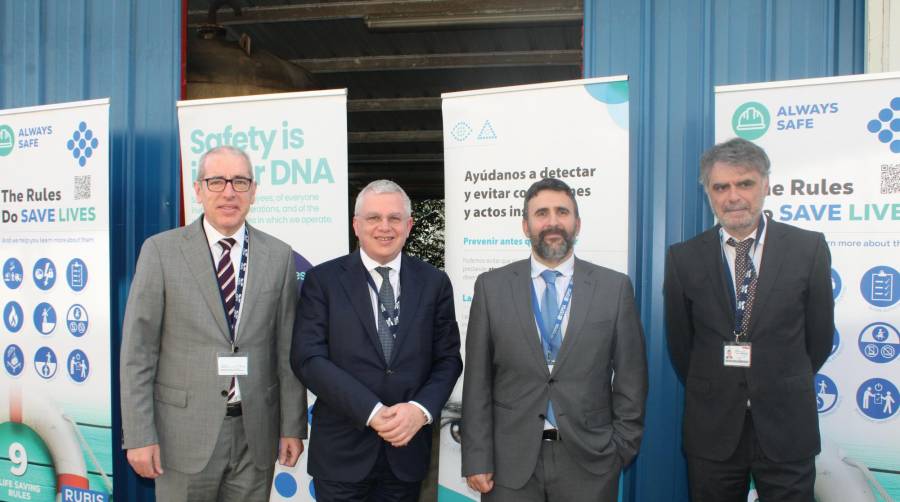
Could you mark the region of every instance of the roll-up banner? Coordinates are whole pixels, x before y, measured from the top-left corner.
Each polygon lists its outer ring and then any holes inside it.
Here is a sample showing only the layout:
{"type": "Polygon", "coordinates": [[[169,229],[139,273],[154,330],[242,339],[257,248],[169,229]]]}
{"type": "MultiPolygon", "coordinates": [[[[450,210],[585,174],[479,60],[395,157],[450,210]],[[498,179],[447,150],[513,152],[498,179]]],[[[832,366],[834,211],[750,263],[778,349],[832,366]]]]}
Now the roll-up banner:
{"type": "Polygon", "coordinates": [[[716,87],[716,141],[738,136],[755,142],[765,149],[773,162],[765,210],[774,220],[825,233],[831,252],[836,327],[831,356],[815,378],[823,452],[817,457],[816,499],[820,502],[872,502],[900,498],[900,423],[898,419],[900,376],[900,221],[900,73],[891,73],[716,87]]]}
{"type": "Polygon", "coordinates": [[[112,473],[109,246],[109,99],[96,100],[0,111],[0,263],[2,267],[0,341],[4,364],[0,375],[0,501],[108,500],[112,491],[112,473]]]}
{"type": "MultiPolygon", "coordinates": [[[[189,223],[201,215],[203,208],[195,201],[193,186],[200,156],[206,151],[217,146],[230,145],[244,150],[251,159],[258,188],[248,218],[250,224],[292,245],[297,266],[299,287],[307,269],[329,259],[346,254],[349,246],[346,89],[332,90],[184,101],[178,103],[185,222],[189,223]]],[[[306,473],[306,453],[294,468],[285,468],[277,463],[270,501],[314,501],[311,479],[306,473]]],[[[309,395],[309,405],[313,406],[314,396],[309,395]]]]}
{"type": "MultiPolygon", "coordinates": [[[[574,251],[578,257],[627,273],[629,222],[629,182],[628,85],[627,76],[539,84],[443,94],[446,225],[446,270],[453,282],[457,317],[465,346],[465,330],[476,277],[481,273],[530,256],[530,242],[522,230],[524,193],[533,182],[548,177],[560,178],[572,187],[579,206],[583,227],[574,251]]],[[[443,412],[440,431],[439,500],[445,502],[478,500],[477,493],[467,488],[461,476],[460,418],[462,378],[443,412]]]]}

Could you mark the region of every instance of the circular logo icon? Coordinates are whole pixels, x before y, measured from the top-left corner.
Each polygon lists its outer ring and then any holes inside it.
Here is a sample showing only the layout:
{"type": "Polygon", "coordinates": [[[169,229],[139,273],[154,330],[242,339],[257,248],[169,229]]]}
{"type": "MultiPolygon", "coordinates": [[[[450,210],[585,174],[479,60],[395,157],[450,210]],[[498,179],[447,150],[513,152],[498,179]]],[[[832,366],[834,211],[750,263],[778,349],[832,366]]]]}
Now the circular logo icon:
{"type": "Polygon", "coordinates": [[[56,327],[57,321],[55,309],[49,303],[43,302],[36,306],[33,315],[33,319],[35,327],[42,335],[50,335],[56,327]]]}
{"type": "Polygon", "coordinates": [[[67,373],[72,380],[77,383],[82,383],[89,377],[90,367],[88,359],[85,353],[78,349],[74,349],[69,355],[67,359],[67,373]]]}
{"type": "Polygon", "coordinates": [[[88,271],[85,262],[78,258],[73,258],[68,264],[66,274],[66,278],[69,286],[73,291],[78,292],[82,291],[86,286],[88,278],[88,271]]]}
{"type": "Polygon", "coordinates": [[[274,479],[274,486],[275,490],[278,495],[287,499],[292,497],[298,492],[298,485],[297,481],[291,473],[287,472],[279,472],[274,479]]]}
{"type": "Polygon", "coordinates": [[[56,276],[56,271],[55,266],[52,261],[47,258],[40,258],[35,264],[33,271],[33,278],[37,287],[42,290],[49,290],[55,284],[56,276]]]}
{"type": "Polygon", "coordinates": [[[896,386],[888,380],[880,378],[872,378],[862,383],[857,392],[857,404],[861,412],[868,417],[874,420],[884,420],[892,417],[897,412],[897,406],[898,392],[896,386]]]}
{"type": "Polygon", "coordinates": [[[900,334],[894,326],[884,322],[874,322],[865,327],[860,333],[858,342],[860,351],[869,361],[877,363],[887,363],[893,361],[897,356],[898,350],[900,350],[900,334]]]}
{"type": "Polygon", "coordinates": [[[832,356],[836,354],[840,346],[840,337],[839,333],[837,329],[835,329],[833,335],[833,341],[830,356],[832,356]]]}
{"type": "Polygon", "coordinates": [[[17,333],[21,328],[24,320],[22,307],[16,301],[10,301],[5,305],[3,312],[3,321],[6,328],[10,333],[17,333]]]}
{"type": "Polygon", "coordinates": [[[816,396],[817,408],[819,414],[824,413],[833,409],[837,402],[838,396],[838,390],[835,382],[824,374],[817,374],[814,379],[816,396]]]}
{"type": "Polygon", "coordinates": [[[11,289],[16,289],[23,283],[23,268],[21,262],[15,258],[8,258],[4,264],[2,272],[3,280],[7,287],[11,289]]]}
{"type": "Polygon", "coordinates": [[[876,307],[890,307],[897,303],[900,298],[900,274],[894,269],[888,266],[876,266],[863,274],[860,285],[861,292],[866,302],[876,307]]]}
{"type": "Polygon", "coordinates": [[[24,355],[21,348],[14,344],[10,344],[4,351],[4,365],[5,369],[10,376],[17,376],[21,374],[24,368],[24,355]]]}
{"type": "Polygon", "coordinates": [[[87,312],[82,305],[76,304],[70,307],[66,315],[66,325],[68,330],[73,336],[80,337],[86,333],[89,321],[87,312]]]}
{"type": "Polygon", "coordinates": [[[34,366],[35,370],[40,377],[46,379],[52,378],[56,373],[58,364],[56,355],[51,348],[45,346],[38,349],[34,358],[34,366]]]}
{"type": "Polygon", "coordinates": [[[770,116],[766,107],[760,103],[751,101],[743,104],[737,108],[732,117],[732,127],[735,134],[744,139],[752,141],[762,137],[767,131],[770,125],[770,116]]]}
{"type": "Polygon", "coordinates": [[[833,292],[833,297],[835,300],[839,297],[842,290],[842,282],[840,276],[832,267],[831,272],[831,276],[833,292]]]}
{"type": "Polygon", "coordinates": [[[14,148],[15,138],[15,134],[12,128],[5,124],[0,126],[0,156],[6,156],[10,154],[14,148]]]}

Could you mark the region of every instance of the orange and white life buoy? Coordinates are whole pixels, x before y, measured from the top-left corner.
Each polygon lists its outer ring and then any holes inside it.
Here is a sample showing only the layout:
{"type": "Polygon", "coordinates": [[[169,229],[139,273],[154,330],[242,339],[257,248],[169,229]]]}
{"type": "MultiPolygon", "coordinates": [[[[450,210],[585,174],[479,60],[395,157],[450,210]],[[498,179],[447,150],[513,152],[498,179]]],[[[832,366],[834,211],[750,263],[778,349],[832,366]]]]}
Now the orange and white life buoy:
{"type": "Polygon", "coordinates": [[[57,500],[61,499],[61,490],[64,485],[86,490],[90,489],[86,466],[73,424],[65,419],[60,411],[48,400],[36,393],[30,393],[25,398],[20,387],[0,389],[0,423],[11,422],[24,424],[32,429],[41,437],[48,448],[55,467],[57,486],[57,500]]]}

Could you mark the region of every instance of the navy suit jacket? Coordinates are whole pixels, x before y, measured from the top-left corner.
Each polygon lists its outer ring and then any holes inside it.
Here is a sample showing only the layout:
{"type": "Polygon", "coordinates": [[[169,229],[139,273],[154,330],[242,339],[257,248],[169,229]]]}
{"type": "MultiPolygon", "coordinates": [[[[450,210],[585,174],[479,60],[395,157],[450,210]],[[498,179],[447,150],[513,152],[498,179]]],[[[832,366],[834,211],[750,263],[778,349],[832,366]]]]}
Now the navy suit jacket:
{"type": "Polygon", "coordinates": [[[429,465],[432,433],[430,425],[422,428],[405,447],[395,448],[384,442],[365,422],[378,402],[390,406],[401,402],[416,401],[429,411],[435,424],[439,424],[440,413],[462,370],[459,333],[455,315],[452,287],[447,274],[420,260],[403,254],[400,272],[400,321],[391,361],[385,361],[378,337],[365,269],[358,251],[314,267],[306,273],[297,308],[290,362],[295,373],[317,397],[313,413],[308,462],[308,474],[318,479],[347,482],[361,481],[370,473],[382,447],[393,472],[398,479],[411,482],[424,479],[429,465]]]}

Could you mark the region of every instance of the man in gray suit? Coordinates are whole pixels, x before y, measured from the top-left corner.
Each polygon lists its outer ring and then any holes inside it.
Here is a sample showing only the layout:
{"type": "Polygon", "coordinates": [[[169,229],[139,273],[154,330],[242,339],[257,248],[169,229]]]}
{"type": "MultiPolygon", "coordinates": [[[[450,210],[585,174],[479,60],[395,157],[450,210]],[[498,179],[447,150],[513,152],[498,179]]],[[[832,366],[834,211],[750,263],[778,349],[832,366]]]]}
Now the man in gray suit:
{"type": "Polygon", "coordinates": [[[296,301],[296,274],[291,247],[245,223],[256,188],[249,159],[243,151],[228,146],[211,149],[201,157],[194,191],[205,213],[192,224],[150,237],[142,247],[126,308],[121,353],[121,387],[123,443],[130,464],[140,476],[155,479],[158,501],[267,501],[276,455],[281,464],[293,466],[301,454],[307,431],[305,389],[293,375],[288,361],[296,301]]]}
{"type": "Polygon", "coordinates": [[[462,420],[462,474],[485,501],[552,501],[565,502],[617,500],[619,473],[637,454],[643,430],[644,407],[647,391],[647,370],[643,336],[628,276],[575,258],[573,247],[581,225],[576,199],[565,182],[546,178],[531,185],[525,196],[522,230],[532,243],[532,257],[480,275],[476,281],[467,333],[462,420]]]}

